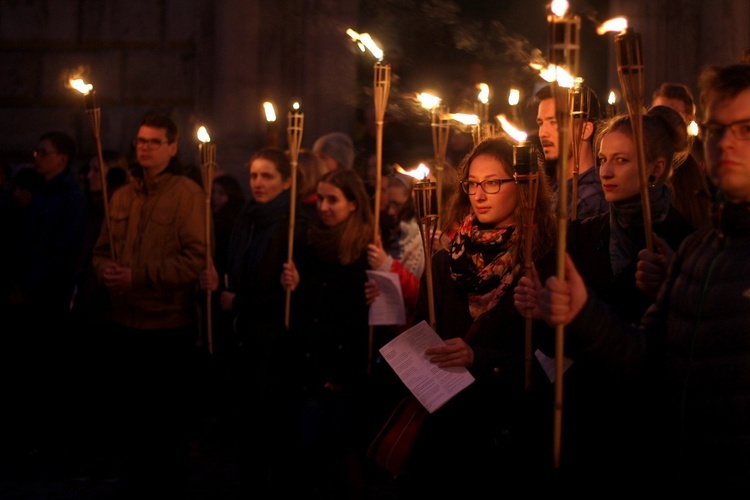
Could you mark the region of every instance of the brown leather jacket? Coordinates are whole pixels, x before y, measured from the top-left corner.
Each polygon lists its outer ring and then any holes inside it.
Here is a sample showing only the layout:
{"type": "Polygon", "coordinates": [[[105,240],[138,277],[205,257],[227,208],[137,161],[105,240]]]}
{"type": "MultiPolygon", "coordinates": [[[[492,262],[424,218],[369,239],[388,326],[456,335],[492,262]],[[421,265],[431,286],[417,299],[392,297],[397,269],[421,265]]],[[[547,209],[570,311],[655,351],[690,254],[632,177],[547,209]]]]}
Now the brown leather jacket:
{"type": "MultiPolygon", "coordinates": [[[[132,268],[133,288],[124,293],[112,295],[113,319],[124,327],[143,329],[180,328],[196,321],[198,300],[197,287],[199,272],[206,267],[205,202],[204,192],[196,182],[185,176],[163,173],[154,180],[133,178],[130,184],[122,187],[113,194],[109,209],[115,254],[121,266],[132,268]]],[[[105,267],[112,264],[108,228],[105,222],[95,247],[93,261],[97,277],[101,280],[105,267]]]]}

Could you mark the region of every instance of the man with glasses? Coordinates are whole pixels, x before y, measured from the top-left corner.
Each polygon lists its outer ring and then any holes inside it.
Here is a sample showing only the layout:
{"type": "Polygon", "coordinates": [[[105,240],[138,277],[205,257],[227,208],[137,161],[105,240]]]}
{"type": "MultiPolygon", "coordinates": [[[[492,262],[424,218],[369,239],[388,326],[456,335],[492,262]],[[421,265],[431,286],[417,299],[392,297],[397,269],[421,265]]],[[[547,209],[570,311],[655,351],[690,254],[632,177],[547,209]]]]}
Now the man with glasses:
{"type": "MultiPolygon", "coordinates": [[[[644,417],[653,421],[664,440],[650,449],[643,450],[644,457],[655,457],[656,466],[650,476],[675,494],[708,492],[719,498],[750,484],[750,293],[750,124],[750,64],[706,67],[700,77],[701,103],[706,119],[700,126],[708,174],[718,193],[711,225],[699,229],[684,241],[677,253],[656,302],[643,316],[640,327],[624,324],[599,300],[589,292],[571,261],[567,261],[565,283],[552,276],[540,296],[539,312],[550,325],[565,324],[567,349],[577,349],[624,377],[650,377],[655,387],[659,388],[663,405],[644,417]]],[[[654,486],[646,481],[633,480],[633,487],[654,486]]],[[[642,259],[639,263],[639,274],[649,270],[642,259]]]]}
{"type": "Polygon", "coordinates": [[[18,417],[17,426],[10,427],[26,453],[33,449],[41,455],[63,445],[59,440],[64,434],[63,413],[58,410],[65,405],[64,393],[69,368],[66,353],[70,347],[70,304],[73,294],[76,258],[82,244],[86,207],[85,195],[71,168],[77,153],[77,145],[71,136],[61,131],[51,131],[40,135],[34,154],[34,167],[42,182],[34,192],[19,234],[1,244],[16,245],[15,261],[5,265],[11,276],[3,276],[10,284],[10,292],[3,302],[9,305],[10,317],[6,317],[8,330],[3,332],[4,352],[9,353],[2,365],[11,367],[13,377],[23,376],[22,392],[12,387],[2,393],[10,396],[4,407],[12,418],[18,417]]]}
{"type": "Polygon", "coordinates": [[[164,498],[183,497],[186,482],[188,437],[186,432],[189,364],[198,335],[199,298],[197,291],[199,272],[206,267],[205,214],[204,194],[201,186],[183,173],[176,156],[178,149],[178,129],[169,117],[151,113],[144,118],[133,143],[138,160],[131,182],[115,191],[110,204],[111,238],[108,225],[104,224],[94,250],[93,263],[98,277],[110,293],[118,358],[124,362],[119,366],[122,384],[125,420],[121,428],[130,431],[126,437],[126,457],[133,498],[151,493],[164,498]]]}

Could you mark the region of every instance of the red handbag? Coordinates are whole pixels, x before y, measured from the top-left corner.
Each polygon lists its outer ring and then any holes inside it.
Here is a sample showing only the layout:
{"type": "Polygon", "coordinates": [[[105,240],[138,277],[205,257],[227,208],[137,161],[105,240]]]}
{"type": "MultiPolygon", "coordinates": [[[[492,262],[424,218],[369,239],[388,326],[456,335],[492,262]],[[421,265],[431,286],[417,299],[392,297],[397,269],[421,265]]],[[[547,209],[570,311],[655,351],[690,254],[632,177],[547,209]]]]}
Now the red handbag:
{"type": "Polygon", "coordinates": [[[396,477],[402,476],[407,473],[409,458],[416,442],[421,428],[429,414],[422,404],[414,396],[410,395],[401,400],[382,428],[369,446],[367,456],[378,465],[396,477]]]}

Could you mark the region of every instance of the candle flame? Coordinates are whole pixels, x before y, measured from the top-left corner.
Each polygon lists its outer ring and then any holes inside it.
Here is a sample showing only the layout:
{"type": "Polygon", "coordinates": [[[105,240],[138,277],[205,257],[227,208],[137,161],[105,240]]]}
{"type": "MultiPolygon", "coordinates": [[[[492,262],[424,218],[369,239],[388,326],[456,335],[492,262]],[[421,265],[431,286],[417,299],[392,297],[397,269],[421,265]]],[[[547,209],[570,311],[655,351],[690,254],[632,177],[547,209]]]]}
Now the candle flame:
{"type": "Polygon", "coordinates": [[[558,86],[565,88],[573,88],[576,79],[563,68],[550,63],[546,68],[532,62],[531,67],[538,70],[541,78],[548,82],[557,81],[558,86]]]}
{"type": "Polygon", "coordinates": [[[439,97],[435,96],[425,92],[417,94],[417,99],[421,104],[423,108],[432,110],[438,106],[443,100],[439,97]]]}
{"type": "Polygon", "coordinates": [[[476,114],[454,113],[450,113],[448,116],[449,118],[465,125],[478,125],[480,121],[478,116],[476,114]]]}
{"type": "Polygon", "coordinates": [[[418,180],[424,180],[429,176],[430,172],[429,168],[423,163],[420,163],[416,168],[409,171],[403,169],[400,165],[396,164],[394,169],[399,173],[410,176],[418,180]]]}
{"type": "Polygon", "coordinates": [[[608,32],[619,32],[623,31],[628,27],[628,23],[626,18],[622,17],[616,17],[618,18],[613,18],[606,21],[596,28],[597,34],[602,35],[608,32]]]}
{"type": "Polygon", "coordinates": [[[692,136],[698,136],[699,130],[699,128],[697,122],[693,120],[689,123],[688,128],[688,133],[692,136]]]}
{"type": "Polygon", "coordinates": [[[567,0],[553,0],[550,8],[553,14],[554,14],[558,17],[563,17],[566,13],[568,9],[569,5],[567,0]]]}
{"type": "Polygon", "coordinates": [[[489,100],[489,86],[485,83],[479,83],[475,86],[480,89],[480,91],[478,95],[478,100],[483,104],[487,104],[489,100]]]}
{"type": "Polygon", "coordinates": [[[197,136],[200,142],[205,143],[210,142],[210,137],[205,127],[204,126],[200,126],[197,132],[197,136]]]}
{"type": "Polygon", "coordinates": [[[612,105],[616,104],[616,95],[614,91],[610,91],[608,99],[608,104],[612,105]]]}
{"type": "Polygon", "coordinates": [[[520,98],[520,93],[518,89],[512,88],[511,87],[508,98],[508,102],[510,106],[515,106],[519,104],[520,98]]]}
{"type": "Polygon", "coordinates": [[[506,132],[511,138],[520,143],[526,140],[528,136],[528,134],[522,131],[517,128],[508,120],[504,114],[495,116],[504,132],[506,132]]]}
{"type": "Polygon", "coordinates": [[[378,61],[382,61],[383,57],[383,52],[374,41],[368,33],[363,33],[361,34],[350,28],[346,30],[346,32],[358,46],[363,53],[368,49],[378,61]]]}
{"type": "Polygon", "coordinates": [[[277,118],[275,109],[274,104],[269,101],[263,102],[263,106],[267,122],[275,122],[277,118]]]}
{"type": "Polygon", "coordinates": [[[93,90],[93,84],[87,84],[80,78],[75,79],[71,78],[69,81],[70,86],[84,95],[86,95],[93,90]]]}

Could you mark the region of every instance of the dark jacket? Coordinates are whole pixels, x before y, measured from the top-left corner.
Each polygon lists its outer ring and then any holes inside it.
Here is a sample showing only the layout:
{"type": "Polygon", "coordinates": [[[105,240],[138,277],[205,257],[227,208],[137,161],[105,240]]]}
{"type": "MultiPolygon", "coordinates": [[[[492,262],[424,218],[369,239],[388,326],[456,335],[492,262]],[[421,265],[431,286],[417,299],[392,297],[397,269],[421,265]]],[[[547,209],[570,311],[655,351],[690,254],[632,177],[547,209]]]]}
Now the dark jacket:
{"type": "Polygon", "coordinates": [[[582,311],[566,328],[567,338],[576,351],[623,377],[640,377],[647,373],[664,407],[652,409],[649,414],[666,446],[657,442],[642,451],[642,456],[654,455],[658,450],[666,454],[658,463],[658,478],[671,486],[694,492],[705,487],[729,489],[750,484],[750,371],[750,342],[747,334],[750,330],[750,296],[747,292],[750,280],[750,212],[748,205],[729,205],[717,214],[714,227],[702,228],[688,237],[680,248],[656,303],[644,315],[640,328],[622,321],[595,293],[591,293],[582,311]]]}
{"type": "MultiPolygon", "coordinates": [[[[550,389],[543,394],[536,392],[535,385],[546,386],[539,363],[534,363],[532,390],[525,391],[525,319],[513,306],[513,283],[494,308],[478,319],[471,334],[467,335],[475,322],[469,312],[468,296],[458,288],[451,277],[449,252],[442,248],[432,256],[432,274],[437,333],[444,339],[463,337],[474,351],[474,365],[468,370],[476,379],[473,383],[428,417],[414,457],[416,491],[445,496],[454,494],[464,498],[478,498],[488,494],[487,488],[505,488],[512,484],[520,484],[533,475],[541,485],[552,456],[552,402],[550,389]],[[446,477],[471,477],[471,480],[447,484],[446,477]]],[[[426,271],[422,278],[415,322],[426,320],[429,324],[427,294],[426,271]]],[[[550,273],[550,263],[546,260],[537,264],[544,276],[550,273]]],[[[544,340],[542,335],[533,335],[534,340],[544,340]]]]}
{"type": "MultiPolygon", "coordinates": [[[[648,377],[630,378],[608,369],[605,360],[580,356],[574,344],[565,346],[565,356],[576,360],[564,374],[564,439],[562,469],[567,484],[575,491],[581,491],[584,486],[592,489],[635,473],[648,457],[642,457],[643,446],[651,445],[653,422],[650,412],[653,406],[651,381],[648,377]]],[[[637,323],[654,299],[638,290],[635,281],[637,256],[616,276],[610,260],[610,214],[604,214],[587,219],[572,221],[568,226],[567,249],[586,284],[626,322],[637,323]]],[[[652,225],[653,230],[675,250],[693,229],[674,208],[669,208],[665,220],[652,225]]],[[[645,231],[641,223],[628,234],[637,240],[635,248],[645,248],[645,231]]]]}

